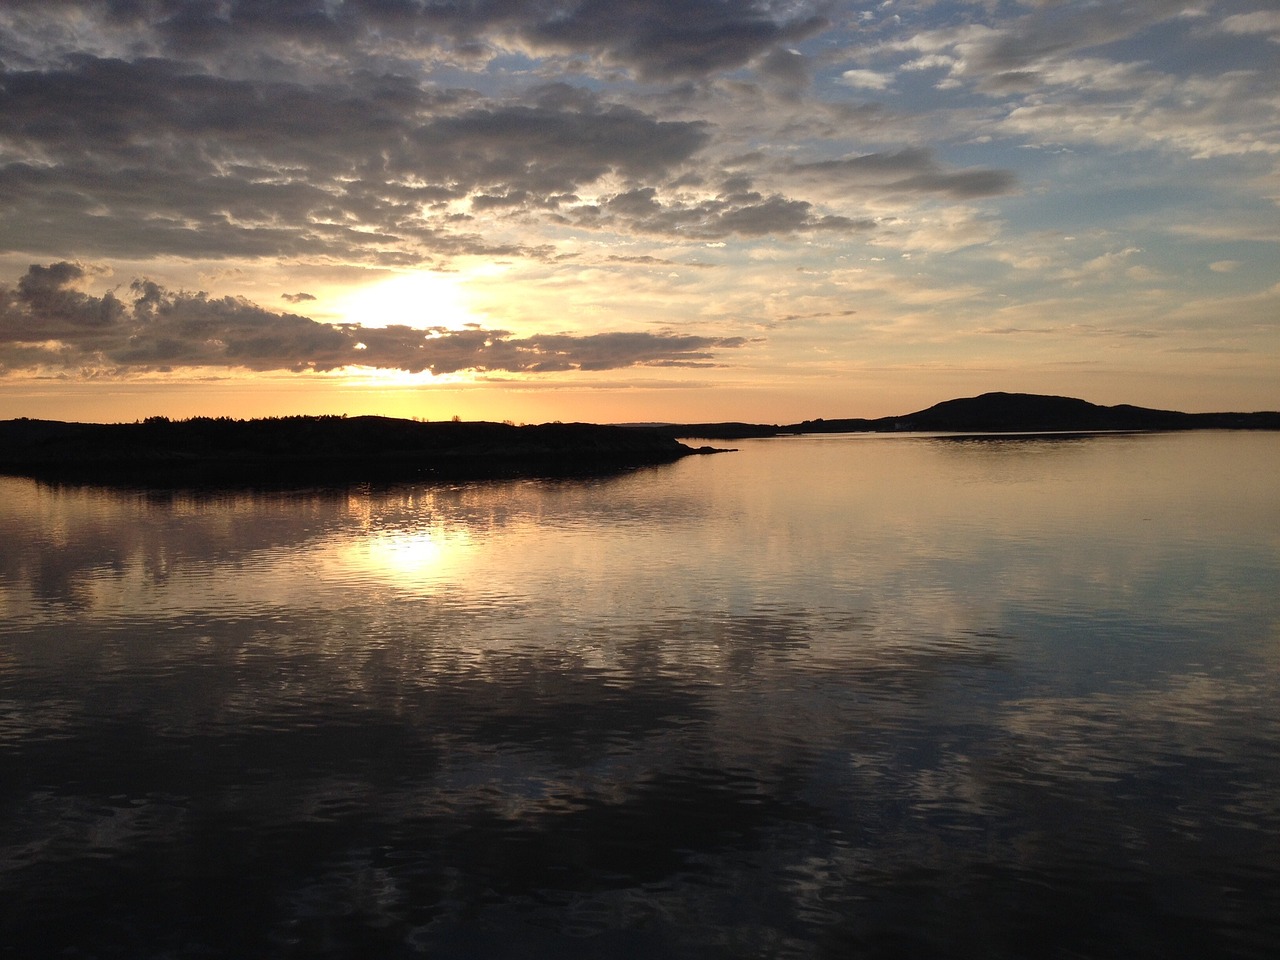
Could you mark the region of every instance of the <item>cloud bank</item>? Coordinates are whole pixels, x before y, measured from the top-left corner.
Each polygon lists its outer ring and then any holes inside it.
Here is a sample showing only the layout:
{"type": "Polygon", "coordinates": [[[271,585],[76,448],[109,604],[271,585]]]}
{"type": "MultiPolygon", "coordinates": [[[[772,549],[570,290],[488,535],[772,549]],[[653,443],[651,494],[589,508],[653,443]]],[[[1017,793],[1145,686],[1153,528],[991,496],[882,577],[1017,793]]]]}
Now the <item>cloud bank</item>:
{"type": "MultiPolygon", "coordinates": [[[[436,263],[462,256],[543,258],[553,255],[555,232],[565,227],[613,237],[647,236],[686,241],[841,232],[857,238],[873,221],[862,207],[872,189],[836,204],[836,189],[798,196],[765,165],[744,190],[727,164],[740,136],[707,112],[707,98],[728,72],[749,68],[793,91],[806,75],[808,59],[788,46],[829,30],[831,3],[701,0],[446,3],[294,0],[289,3],[53,0],[12,4],[0,16],[0,140],[0,251],[56,258],[283,258],[390,266],[436,263]],[[494,63],[540,57],[545,69],[516,71],[522,82],[494,84],[494,63]],[[652,84],[666,84],[677,101],[640,95],[652,84]],[[630,83],[585,84],[620,72],[630,83]]],[[[1009,171],[978,169],[951,174],[986,185],[985,196],[1011,191],[1016,181],[1009,171]]],[[[891,188],[927,197],[937,188],[904,172],[891,188]]]]}
{"type": "Polygon", "coordinates": [[[716,365],[719,353],[746,345],[746,338],[646,332],[557,333],[518,337],[499,329],[391,326],[328,325],[300,315],[273,312],[240,297],[168,290],[149,280],[134,280],[123,298],[112,292],[97,297],[78,288],[94,271],[78,263],[61,262],[33,266],[13,284],[0,286],[0,372],[74,373],[97,377],[193,368],[232,368],[250,371],[324,372],[354,366],[439,375],[462,372],[533,374],[572,371],[602,371],[633,367],[703,367],[716,365]]]}

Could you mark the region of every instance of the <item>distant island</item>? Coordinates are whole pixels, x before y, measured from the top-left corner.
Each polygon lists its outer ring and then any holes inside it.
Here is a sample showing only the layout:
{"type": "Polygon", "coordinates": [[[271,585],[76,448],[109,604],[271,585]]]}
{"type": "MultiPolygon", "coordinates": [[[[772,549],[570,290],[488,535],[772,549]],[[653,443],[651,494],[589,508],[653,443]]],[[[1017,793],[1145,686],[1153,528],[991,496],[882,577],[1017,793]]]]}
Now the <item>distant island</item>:
{"type": "Polygon", "coordinates": [[[784,425],[769,425],[732,422],[712,423],[666,424],[657,427],[670,436],[716,439],[739,439],[815,433],[904,432],[981,433],[989,434],[1136,431],[1169,431],[1203,429],[1280,430],[1280,412],[1224,413],[1186,413],[1126,405],[1101,406],[1076,398],[1018,393],[990,392],[974,397],[949,400],[910,414],[872,419],[819,419],[784,425]]]}
{"type": "Polygon", "coordinates": [[[787,425],[709,423],[632,426],[561,423],[519,426],[487,422],[428,422],[373,416],[300,416],[246,420],[200,417],[183,420],[154,417],[131,424],[73,423],[22,418],[0,422],[0,473],[82,482],[164,484],[282,484],[412,480],[452,480],[530,476],[574,476],[607,473],[672,462],[693,454],[720,452],[710,447],[691,448],[677,438],[739,439],[815,433],[914,432],[1005,434],[1212,429],[1280,430],[1280,412],[1191,414],[1125,405],[1101,406],[1074,398],[1012,393],[987,393],[980,396],[946,401],[912,414],[874,419],[815,419],[787,425]]]}

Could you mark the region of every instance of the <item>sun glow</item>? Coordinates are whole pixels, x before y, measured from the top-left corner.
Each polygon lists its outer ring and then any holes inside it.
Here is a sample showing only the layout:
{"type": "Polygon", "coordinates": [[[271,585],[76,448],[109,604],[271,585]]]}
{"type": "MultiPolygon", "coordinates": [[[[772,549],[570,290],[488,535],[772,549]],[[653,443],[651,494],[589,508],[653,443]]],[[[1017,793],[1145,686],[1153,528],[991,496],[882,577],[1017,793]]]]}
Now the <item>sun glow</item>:
{"type": "Polygon", "coordinates": [[[367,327],[382,327],[402,325],[418,328],[440,327],[459,329],[476,322],[465,287],[465,280],[459,274],[421,271],[400,274],[354,290],[342,298],[337,310],[342,322],[367,327]]]}

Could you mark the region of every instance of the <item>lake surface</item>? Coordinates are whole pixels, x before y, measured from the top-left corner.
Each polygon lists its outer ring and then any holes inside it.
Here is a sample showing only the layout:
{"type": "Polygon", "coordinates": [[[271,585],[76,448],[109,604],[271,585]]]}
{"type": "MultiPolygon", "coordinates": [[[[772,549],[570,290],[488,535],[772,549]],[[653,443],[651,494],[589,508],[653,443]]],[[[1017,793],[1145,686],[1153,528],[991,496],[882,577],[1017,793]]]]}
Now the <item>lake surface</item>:
{"type": "Polygon", "coordinates": [[[895,436],[803,437],[741,442],[739,451],[601,480],[227,493],[121,491],[0,478],[0,955],[19,957],[1125,957],[1276,957],[1280,937],[1280,435],[1215,433],[992,440],[895,436]]]}

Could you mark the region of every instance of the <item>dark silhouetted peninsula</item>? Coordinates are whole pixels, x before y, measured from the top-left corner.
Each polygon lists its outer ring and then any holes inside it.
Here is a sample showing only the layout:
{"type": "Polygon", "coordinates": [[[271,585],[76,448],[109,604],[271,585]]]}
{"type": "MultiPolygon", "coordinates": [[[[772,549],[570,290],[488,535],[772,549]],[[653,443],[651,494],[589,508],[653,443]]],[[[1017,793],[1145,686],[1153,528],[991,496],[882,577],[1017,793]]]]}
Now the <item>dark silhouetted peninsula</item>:
{"type": "Polygon", "coordinates": [[[94,424],[22,419],[0,422],[0,472],[57,480],[146,484],[284,484],[368,481],[477,479],[522,476],[574,476],[615,472],[642,466],[672,462],[690,454],[712,452],[709,448],[694,450],[661,431],[577,423],[555,423],[525,426],[486,422],[426,422],[382,417],[299,416],[249,420],[199,417],[180,421],[157,416],[132,424],[94,424]]]}
{"type": "Polygon", "coordinates": [[[801,434],[869,432],[943,432],[992,434],[1223,429],[1280,430],[1280,412],[1226,413],[1187,413],[1146,408],[1131,405],[1101,406],[1076,398],[1016,393],[993,392],[970,398],[948,400],[911,414],[872,419],[819,419],[784,425],[727,423],[674,424],[661,427],[669,436],[732,439],[801,434]]]}

